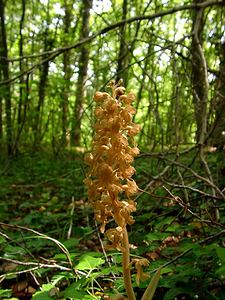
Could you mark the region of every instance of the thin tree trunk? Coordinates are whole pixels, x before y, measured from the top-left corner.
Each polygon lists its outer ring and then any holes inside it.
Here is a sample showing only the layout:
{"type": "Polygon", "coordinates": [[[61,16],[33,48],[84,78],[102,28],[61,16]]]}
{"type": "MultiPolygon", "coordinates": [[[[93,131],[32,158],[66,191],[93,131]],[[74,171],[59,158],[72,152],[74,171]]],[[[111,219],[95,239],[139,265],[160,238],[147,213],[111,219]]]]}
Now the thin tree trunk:
{"type": "MultiPolygon", "coordinates": [[[[33,127],[34,131],[34,141],[33,148],[36,150],[40,145],[40,143],[43,137],[42,132],[44,103],[45,101],[47,83],[48,79],[49,65],[50,61],[44,62],[40,69],[40,78],[38,90],[38,101],[35,112],[35,122],[33,127]]],[[[52,49],[54,43],[54,39],[52,39],[49,33],[50,14],[50,10],[49,3],[48,1],[47,23],[47,27],[46,27],[44,35],[45,35],[44,42],[44,51],[48,51],[48,50],[52,49]]]]}
{"type": "Polygon", "coordinates": [[[37,149],[39,146],[41,141],[42,129],[42,111],[44,103],[48,75],[49,67],[49,62],[47,62],[42,65],[41,70],[39,85],[38,96],[38,103],[35,111],[35,115],[34,134],[34,149],[37,149]]]}
{"type": "MultiPolygon", "coordinates": [[[[3,76],[3,80],[5,80],[9,79],[9,63],[7,59],[8,57],[7,39],[6,37],[5,16],[5,12],[4,14],[5,9],[3,0],[0,0],[0,23],[1,27],[0,29],[1,33],[0,50],[0,55],[3,59],[0,59],[0,63],[2,71],[3,76]]],[[[2,86],[2,95],[5,101],[6,124],[6,128],[7,146],[8,155],[12,155],[12,136],[13,132],[12,129],[11,108],[11,95],[10,86],[11,85],[7,84],[2,86]]]]}
{"type": "MultiPolygon", "coordinates": [[[[67,139],[68,131],[68,107],[69,103],[70,83],[71,85],[70,80],[72,74],[71,65],[70,67],[71,56],[69,51],[65,51],[63,55],[63,65],[64,79],[64,83],[62,93],[62,146],[66,146],[68,138],[67,139]]],[[[69,5],[67,0],[65,0],[64,4],[65,8],[64,25],[64,30],[65,42],[69,41],[68,40],[68,36],[70,31],[72,16],[72,5],[69,5]]]]}
{"type": "MultiPolygon", "coordinates": [[[[195,109],[195,115],[197,128],[196,135],[196,140],[200,146],[201,145],[204,144],[206,135],[207,125],[207,113],[208,91],[208,87],[207,66],[205,65],[205,61],[203,51],[203,44],[204,12],[205,11],[201,8],[193,12],[193,29],[192,50],[191,48],[192,56],[192,76],[193,94],[193,98],[195,109]]],[[[204,0],[194,0],[194,3],[200,3],[204,2],[204,0]]]]}
{"type": "MultiPolygon", "coordinates": [[[[83,105],[85,93],[84,90],[85,82],[87,74],[89,57],[89,47],[85,45],[81,47],[79,63],[79,70],[77,83],[76,88],[74,113],[74,117],[72,125],[71,136],[71,145],[76,146],[80,146],[81,140],[81,122],[83,111],[83,105]]],[[[89,36],[89,28],[90,10],[92,6],[92,0],[87,0],[83,2],[83,7],[82,22],[81,26],[80,39],[85,38],[89,36]]]]}
{"type": "MultiPolygon", "coordinates": [[[[18,127],[17,130],[17,135],[14,148],[16,153],[17,151],[18,153],[18,145],[22,129],[21,125],[24,118],[22,114],[23,106],[25,101],[26,93],[25,95],[26,91],[24,76],[20,76],[19,97],[18,109],[17,124],[18,127]]],[[[26,0],[22,0],[22,13],[20,21],[19,31],[19,35],[20,39],[19,40],[19,56],[22,57],[23,57],[23,35],[22,31],[23,29],[25,16],[26,4],[26,0]]],[[[22,73],[23,69],[23,62],[21,59],[19,63],[20,73],[22,73]]]]}
{"type": "MultiPolygon", "coordinates": [[[[0,150],[2,147],[3,131],[3,98],[1,92],[0,94],[0,150]]],[[[0,81],[2,80],[2,76],[1,72],[2,74],[1,68],[0,71],[0,81]]],[[[0,34],[0,38],[1,40],[1,36],[0,34]]]]}
{"type": "MultiPolygon", "coordinates": [[[[124,84],[124,86],[127,86],[128,72],[127,73],[128,59],[128,49],[126,41],[126,24],[124,23],[120,28],[120,46],[118,58],[117,72],[117,76],[116,81],[118,81],[121,79],[123,80],[124,84]]],[[[127,17],[127,6],[128,2],[127,0],[123,0],[123,6],[122,15],[122,19],[126,19],[127,17]]]]}
{"type": "MultiPolygon", "coordinates": [[[[26,5],[26,1],[24,0],[22,0],[22,13],[20,22],[19,35],[20,39],[19,40],[19,56],[22,57],[23,55],[23,33],[22,33],[24,22],[26,5]]],[[[20,79],[20,92],[18,110],[18,128],[22,121],[22,111],[21,113],[23,103],[24,95],[24,76],[21,76],[20,79]]],[[[21,74],[23,70],[23,62],[21,59],[19,63],[20,70],[21,74]]]]}
{"type": "MultiPolygon", "coordinates": [[[[204,13],[204,9],[201,8],[196,10],[193,19],[193,29],[192,52],[193,76],[193,95],[195,107],[196,122],[197,126],[197,131],[196,136],[199,149],[199,155],[201,163],[205,170],[206,174],[210,181],[214,184],[214,180],[209,167],[206,160],[204,152],[204,146],[206,141],[207,125],[207,109],[208,97],[209,85],[208,80],[207,65],[203,50],[203,28],[204,26],[203,21],[204,13]]],[[[220,217],[218,208],[215,205],[214,212],[214,217],[217,222],[220,217]]],[[[216,196],[216,190],[212,187],[212,192],[213,196],[216,196]]],[[[203,0],[194,0],[195,3],[199,3],[203,2],[203,0]]],[[[215,201],[212,202],[216,205],[215,201]]]]}
{"type": "Polygon", "coordinates": [[[222,151],[225,144],[225,43],[221,43],[220,49],[218,48],[220,51],[220,66],[217,78],[215,84],[215,94],[214,98],[215,114],[215,120],[212,126],[210,134],[210,144],[219,148],[220,148],[222,151]]]}
{"type": "Polygon", "coordinates": [[[217,183],[220,189],[224,188],[225,164],[225,153],[224,149],[225,141],[225,43],[222,43],[220,47],[220,66],[218,76],[216,80],[215,87],[215,94],[214,98],[215,106],[215,119],[211,129],[210,136],[209,140],[210,144],[217,147],[217,183]]]}

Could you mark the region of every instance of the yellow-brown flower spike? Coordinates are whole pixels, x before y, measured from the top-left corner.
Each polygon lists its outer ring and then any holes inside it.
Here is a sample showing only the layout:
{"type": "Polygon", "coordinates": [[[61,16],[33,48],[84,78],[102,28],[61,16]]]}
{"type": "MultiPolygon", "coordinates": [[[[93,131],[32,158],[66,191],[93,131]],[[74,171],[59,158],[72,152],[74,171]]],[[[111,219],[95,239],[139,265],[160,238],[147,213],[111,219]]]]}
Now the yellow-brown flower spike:
{"type": "Polygon", "coordinates": [[[105,233],[111,244],[109,247],[123,251],[123,231],[127,224],[132,224],[134,221],[131,215],[136,209],[136,203],[132,200],[132,196],[137,192],[138,188],[135,181],[131,177],[135,172],[135,168],[131,165],[135,156],[139,154],[139,149],[135,146],[134,137],[140,129],[139,125],[132,122],[132,118],[136,111],[132,105],[135,98],[133,93],[124,94],[126,89],[113,81],[109,86],[111,89],[111,94],[104,92],[96,92],[94,98],[96,105],[95,114],[96,118],[95,129],[95,134],[93,139],[92,150],[85,158],[86,163],[89,165],[90,169],[85,180],[88,190],[88,197],[95,211],[95,219],[101,223],[101,232],[105,233]],[[112,228],[106,231],[105,227],[110,219],[114,219],[117,225],[116,228],[112,228]]]}

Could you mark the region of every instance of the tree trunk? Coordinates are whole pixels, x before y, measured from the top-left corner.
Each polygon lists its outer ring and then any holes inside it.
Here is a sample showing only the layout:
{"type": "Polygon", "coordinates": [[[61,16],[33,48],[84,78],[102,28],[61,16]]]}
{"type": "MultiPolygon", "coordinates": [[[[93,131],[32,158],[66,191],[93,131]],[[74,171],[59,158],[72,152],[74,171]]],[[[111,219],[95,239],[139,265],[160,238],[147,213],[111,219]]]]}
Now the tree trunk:
{"type": "MultiPolygon", "coordinates": [[[[35,110],[35,119],[34,117],[35,122],[33,127],[34,133],[34,142],[33,146],[34,150],[37,150],[40,145],[41,140],[43,137],[42,130],[44,109],[44,105],[46,93],[46,89],[48,80],[49,65],[50,61],[46,61],[48,62],[43,63],[40,68],[40,78],[38,90],[38,103],[35,110]]],[[[47,21],[47,25],[44,34],[44,51],[48,51],[52,49],[54,42],[54,38],[52,38],[49,31],[50,17],[50,10],[49,3],[48,1],[47,21]]]]}
{"type": "MultiPolygon", "coordinates": [[[[205,157],[204,151],[204,147],[206,140],[207,127],[208,115],[207,111],[208,95],[209,86],[208,81],[207,65],[204,54],[203,49],[203,29],[204,25],[203,20],[204,14],[204,10],[201,8],[196,10],[193,17],[193,28],[192,51],[192,59],[193,83],[192,81],[193,89],[193,96],[195,107],[195,111],[197,128],[196,137],[199,149],[199,155],[201,164],[204,169],[207,176],[211,183],[214,184],[214,179],[205,157]]],[[[219,211],[214,200],[212,202],[215,206],[213,210],[213,217],[217,222],[220,218],[219,211]]],[[[216,189],[212,187],[212,195],[216,197],[216,189]]],[[[195,3],[201,3],[205,0],[194,0],[195,3]]]]}
{"type": "MultiPolygon", "coordinates": [[[[17,135],[15,145],[14,147],[16,152],[18,152],[18,145],[20,137],[22,130],[22,122],[24,118],[22,113],[23,107],[25,101],[26,95],[26,89],[24,76],[22,76],[20,77],[19,96],[18,111],[17,122],[17,135]]],[[[25,16],[26,4],[26,0],[22,0],[22,13],[20,21],[19,32],[19,56],[22,57],[23,57],[23,35],[22,31],[23,29],[25,16]]],[[[23,63],[22,58],[19,62],[20,73],[24,72],[23,71],[23,63]]]]}
{"type": "MultiPolygon", "coordinates": [[[[3,98],[1,92],[0,94],[0,149],[2,149],[3,131],[3,98]]],[[[1,68],[0,71],[0,81],[2,80],[2,76],[1,72],[2,74],[1,68]]],[[[1,33],[0,35],[0,40],[1,38],[1,33]]]]}
{"type": "MultiPolygon", "coordinates": [[[[1,27],[0,29],[1,33],[0,38],[1,36],[0,45],[0,58],[0,65],[2,70],[3,80],[5,80],[9,79],[9,63],[7,59],[8,57],[7,39],[6,37],[5,16],[4,11],[5,9],[3,0],[0,0],[0,23],[1,27]]],[[[8,155],[12,155],[13,148],[12,147],[12,129],[11,108],[11,97],[10,84],[6,84],[1,87],[1,94],[5,101],[6,126],[7,147],[8,155]]]]}
{"type": "MultiPolygon", "coordinates": [[[[120,28],[120,46],[118,58],[117,73],[116,81],[118,82],[121,78],[123,80],[124,84],[124,86],[127,86],[128,76],[127,68],[128,64],[128,49],[126,41],[126,24],[124,23],[120,28]]],[[[122,19],[126,19],[127,17],[127,6],[128,2],[127,0],[123,0],[123,4],[122,19]]]]}
{"type": "MultiPolygon", "coordinates": [[[[64,82],[62,92],[62,146],[66,146],[68,138],[67,139],[68,131],[68,106],[69,102],[70,84],[70,80],[72,73],[71,67],[70,64],[71,60],[71,56],[69,51],[67,51],[63,53],[63,62],[64,82]]],[[[64,24],[64,34],[65,44],[67,44],[70,31],[72,16],[72,5],[68,4],[67,0],[65,0],[64,5],[65,9],[64,24]]]]}
{"type": "Polygon", "coordinates": [[[210,144],[219,148],[222,150],[225,144],[225,43],[222,43],[219,50],[219,47],[218,47],[220,59],[220,64],[219,71],[215,84],[215,94],[214,98],[215,114],[215,120],[212,126],[211,132],[210,135],[210,144]]]}
{"type": "MultiPolygon", "coordinates": [[[[20,39],[19,40],[19,56],[22,57],[23,55],[23,33],[22,33],[24,21],[25,15],[26,1],[24,0],[22,0],[22,13],[20,22],[19,35],[20,39]]],[[[20,79],[20,93],[18,109],[18,128],[21,123],[22,121],[22,113],[21,113],[24,96],[24,76],[21,76],[20,79]]],[[[20,60],[19,65],[20,69],[20,73],[22,73],[23,69],[23,62],[24,61],[20,60]]]]}
{"type": "MultiPolygon", "coordinates": [[[[78,79],[77,81],[75,98],[74,117],[72,125],[71,136],[71,146],[80,146],[81,140],[81,122],[83,111],[84,94],[84,90],[85,82],[87,74],[89,57],[89,51],[88,44],[81,47],[79,63],[78,67],[79,67],[78,79]]],[[[89,28],[90,10],[92,6],[92,0],[87,0],[83,2],[82,25],[81,23],[80,40],[89,36],[89,28]]]]}
{"type": "Polygon", "coordinates": [[[39,146],[41,141],[42,129],[42,119],[43,113],[42,113],[44,102],[46,90],[47,81],[49,68],[49,62],[46,62],[41,66],[39,86],[38,93],[38,103],[36,107],[35,114],[35,121],[33,131],[34,129],[34,149],[37,150],[39,146]]]}
{"type": "MultiPolygon", "coordinates": [[[[193,35],[191,51],[192,55],[192,78],[193,94],[193,98],[195,110],[195,115],[197,128],[196,135],[196,140],[199,145],[203,145],[205,141],[207,126],[207,113],[208,91],[208,81],[207,68],[202,48],[203,45],[204,11],[201,7],[193,12],[193,35]]],[[[194,0],[194,3],[201,3],[205,0],[194,0]]]]}
{"type": "Polygon", "coordinates": [[[225,144],[225,43],[222,43],[219,50],[220,52],[220,66],[218,76],[215,83],[215,94],[214,98],[215,108],[215,118],[210,134],[209,143],[212,145],[217,147],[217,183],[220,189],[224,188],[225,164],[225,152],[224,148],[225,144]]]}

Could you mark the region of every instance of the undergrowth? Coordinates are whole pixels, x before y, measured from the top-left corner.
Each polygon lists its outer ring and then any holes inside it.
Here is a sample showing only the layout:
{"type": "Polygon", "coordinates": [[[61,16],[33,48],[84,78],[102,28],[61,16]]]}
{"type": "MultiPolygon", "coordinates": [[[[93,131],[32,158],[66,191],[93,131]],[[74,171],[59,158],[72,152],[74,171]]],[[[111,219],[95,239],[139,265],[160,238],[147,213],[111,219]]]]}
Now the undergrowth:
{"type": "MultiPolygon", "coordinates": [[[[87,202],[86,191],[83,182],[86,170],[81,154],[68,153],[56,159],[47,154],[25,155],[9,160],[1,158],[0,187],[0,275],[1,282],[0,299],[34,299],[38,300],[59,299],[108,299],[117,293],[124,293],[124,288],[121,276],[121,254],[117,251],[104,252],[104,239],[94,221],[92,209],[87,202]]],[[[185,190],[169,186],[170,181],[176,184],[178,168],[173,164],[165,171],[168,164],[162,157],[139,156],[135,163],[136,172],[135,179],[142,191],[136,197],[137,211],[134,215],[135,223],[128,228],[131,246],[131,255],[148,258],[150,264],[145,271],[151,278],[157,268],[163,265],[161,278],[154,299],[162,300],[183,299],[225,299],[224,277],[225,273],[224,202],[218,200],[217,205],[220,210],[220,219],[217,223],[201,221],[210,219],[210,212],[212,200],[207,195],[210,189],[199,179],[194,178],[187,169],[186,172],[179,166],[182,177],[193,190],[188,190],[189,206],[182,206],[180,200],[185,201],[185,190]],[[158,173],[166,172],[162,176],[157,178],[158,173]],[[205,195],[198,192],[198,190],[204,191],[205,195]]],[[[149,280],[143,281],[138,285],[134,275],[132,279],[137,300],[141,298],[149,280]]],[[[188,166],[193,159],[193,152],[180,158],[179,162],[188,166]]],[[[196,161],[195,172],[204,175],[200,165],[196,161]]],[[[210,155],[208,159],[210,164],[215,166],[216,156],[210,155]]],[[[168,159],[175,159],[172,154],[168,159]]]]}

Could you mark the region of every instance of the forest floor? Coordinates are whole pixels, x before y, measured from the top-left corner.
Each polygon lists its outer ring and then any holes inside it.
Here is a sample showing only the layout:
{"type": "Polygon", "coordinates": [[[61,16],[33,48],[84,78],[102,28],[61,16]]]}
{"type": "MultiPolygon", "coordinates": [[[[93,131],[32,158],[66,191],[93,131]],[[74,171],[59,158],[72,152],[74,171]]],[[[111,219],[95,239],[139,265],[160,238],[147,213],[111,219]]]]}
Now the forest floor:
{"type": "MultiPolygon", "coordinates": [[[[104,250],[104,237],[99,233],[97,225],[94,221],[92,209],[87,201],[86,190],[83,181],[87,169],[83,162],[83,155],[68,153],[56,159],[47,154],[23,155],[13,159],[1,161],[0,186],[0,299],[34,299],[38,300],[61,299],[109,299],[108,294],[123,293],[123,282],[121,276],[121,253],[113,251],[106,254],[104,250]]],[[[190,212],[188,207],[181,204],[184,197],[184,192],[168,191],[159,177],[152,180],[161,170],[167,171],[160,160],[153,162],[148,156],[136,160],[137,173],[135,178],[142,191],[136,196],[137,206],[137,211],[134,215],[135,223],[129,229],[132,256],[144,257],[149,260],[150,264],[146,271],[151,276],[159,266],[163,266],[161,278],[155,299],[171,300],[176,299],[225,299],[225,287],[224,283],[225,265],[224,231],[223,226],[200,221],[199,217],[205,219],[206,215],[202,215],[206,208],[207,189],[203,189],[201,180],[195,180],[192,188],[205,191],[201,198],[195,190],[191,196],[190,201],[198,201],[198,205],[190,212]]],[[[149,280],[138,284],[133,276],[135,292],[139,300],[149,280]]],[[[221,224],[224,219],[224,204],[221,208],[221,224]]]]}

